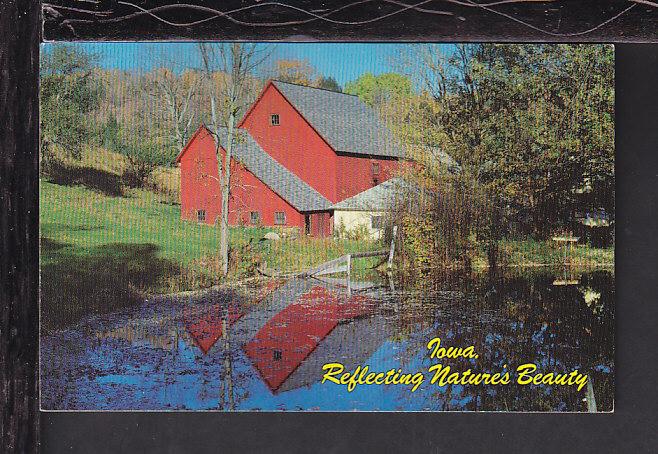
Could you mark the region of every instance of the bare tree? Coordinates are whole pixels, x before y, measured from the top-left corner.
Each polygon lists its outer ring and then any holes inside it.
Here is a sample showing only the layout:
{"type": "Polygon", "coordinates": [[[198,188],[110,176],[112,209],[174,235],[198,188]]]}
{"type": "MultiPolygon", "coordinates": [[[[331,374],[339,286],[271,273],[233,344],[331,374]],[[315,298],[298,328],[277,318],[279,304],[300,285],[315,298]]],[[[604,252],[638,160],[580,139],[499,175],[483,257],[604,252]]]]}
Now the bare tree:
{"type": "Polygon", "coordinates": [[[204,74],[210,84],[210,97],[212,124],[212,132],[215,136],[216,152],[218,160],[221,189],[222,205],[220,223],[220,257],[222,265],[222,271],[225,276],[228,272],[228,215],[231,177],[230,166],[233,147],[235,140],[236,121],[241,117],[248,105],[254,91],[254,76],[258,68],[266,61],[272,51],[256,44],[236,43],[223,43],[219,44],[199,43],[199,50],[203,64],[204,74]],[[224,163],[220,158],[220,150],[222,146],[225,151],[224,163]],[[220,128],[226,128],[226,137],[224,143],[220,128]],[[222,109],[222,118],[218,118],[217,109],[218,104],[222,109]],[[219,77],[215,78],[216,73],[219,77]]]}
{"type": "Polygon", "coordinates": [[[152,54],[151,58],[155,64],[155,68],[152,73],[146,76],[142,89],[153,98],[164,105],[165,118],[171,131],[170,139],[178,151],[184,146],[189,134],[195,114],[193,107],[193,100],[200,90],[201,78],[190,72],[185,72],[177,75],[177,62],[172,57],[165,54],[152,54]]]}

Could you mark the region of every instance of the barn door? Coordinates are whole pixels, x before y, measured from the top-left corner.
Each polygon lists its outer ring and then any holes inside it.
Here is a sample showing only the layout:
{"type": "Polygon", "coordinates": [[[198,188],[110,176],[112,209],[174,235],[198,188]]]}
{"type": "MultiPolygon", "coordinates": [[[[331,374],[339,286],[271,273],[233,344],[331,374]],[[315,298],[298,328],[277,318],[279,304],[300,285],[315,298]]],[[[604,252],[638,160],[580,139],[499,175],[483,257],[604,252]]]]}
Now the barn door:
{"type": "Polygon", "coordinates": [[[318,213],[318,227],[317,236],[322,237],[326,236],[325,235],[324,229],[325,223],[325,215],[324,213],[320,213],[319,215],[318,213]]]}
{"type": "Polygon", "coordinates": [[[306,235],[310,235],[311,233],[311,216],[308,214],[307,213],[304,217],[305,227],[305,233],[306,235]]]}

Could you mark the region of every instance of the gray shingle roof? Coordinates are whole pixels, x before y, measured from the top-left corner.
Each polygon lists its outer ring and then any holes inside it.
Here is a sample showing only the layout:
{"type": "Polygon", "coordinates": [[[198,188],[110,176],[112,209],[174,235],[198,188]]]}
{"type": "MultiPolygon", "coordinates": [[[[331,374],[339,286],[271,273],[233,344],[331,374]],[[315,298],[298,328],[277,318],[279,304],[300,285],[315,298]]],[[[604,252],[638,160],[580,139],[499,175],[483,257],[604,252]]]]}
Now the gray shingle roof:
{"type": "Polygon", "coordinates": [[[405,157],[405,151],[373,109],[361,101],[358,97],[336,92],[277,81],[273,81],[274,85],[284,96],[337,152],[401,158],[405,157]]]}
{"type": "MultiPolygon", "coordinates": [[[[255,176],[300,212],[322,211],[330,208],[331,202],[310,186],[275,160],[261,148],[259,144],[245,130],[237,130],[234,145],[232,152],[234,159],[240,162],[255,176]]],[[[220,128],[220,140],[224,149],[227,142],[227,128],[220,128]]]]}
{"type": "Polygon", "coordinates": [[[447,153],[437,147],[421,145],[411,145],[415,148],[421,148],[425,153],[438,161],[442,165],[451,173],[459,173],[461,170],[461,166],[447,153]]]}
{"type": "Polygon", "coordinates": [[[397,197],[399,197],[409,189],[410,185],[401,178],[391,178],[378,185],[364,191],[333,205],[331,209],[339,210],[362,211],[387,211],[392,209],[397,197]]]}

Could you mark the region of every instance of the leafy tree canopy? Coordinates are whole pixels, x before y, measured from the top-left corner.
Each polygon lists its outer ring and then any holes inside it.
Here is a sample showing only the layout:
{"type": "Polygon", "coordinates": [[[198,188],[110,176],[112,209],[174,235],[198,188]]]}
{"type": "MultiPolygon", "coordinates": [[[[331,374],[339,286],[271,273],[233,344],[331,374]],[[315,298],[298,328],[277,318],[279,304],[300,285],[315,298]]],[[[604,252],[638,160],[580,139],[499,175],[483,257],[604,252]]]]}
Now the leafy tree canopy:
{"type": "Polygon", "coordinates": [[[465,173],[484,188],[510,224],[521,222],[541,237],[561,228],[570,229],[577,214],[602,208],[612,216],[614,212],[614,59],[612,47],[603,45],[481,45],[460,45],[450,54],[444,54],[439,46],[425,45],[416,48],[421,62],[425,99],[406,104],[414,109],[407,117],[415,139],[435,143],[459,161],[465,173]]]}
{"type": "Polygon", "coordinates": [[[412,83],[410,77],[395,73],[387,73],[375,76],[371,73],[366,73],[354,81],[347,83],[345,89],[345,93],[356,95],[367,104],[374,107],[379,106],[384,102],[396,98],[404,98],[412,95],[412,83]]]}
{"type": "Polygon", "coordinates": [[[95,56],[84,51],[78,47],[67,45],[55,45],[51,52],[43,54],[41,65],[41,129],[44,152],[48,152],[50,146],[57,145],[64,151],[75,157],[79,157],[82,144],[88,141],[88,136],[94,133],[93,123],[89,121],[88,114],[98,107],[103,97],[103,90],[94,75],[95,56]]]}
{"type": "Polygon", "coordinates": [[[314,86],[314,82],[316,79],[316,71],[307,60],[278,60],[275,64],[275,79],[285,82],[308,86],[314,86]]]}
{"type": "Polygon", "coordinates": [[[330,76],[331,77],[320,76],[316,82],[316,87],[337,92],[342,92],[342,88],[334,78],[330,76]]]}

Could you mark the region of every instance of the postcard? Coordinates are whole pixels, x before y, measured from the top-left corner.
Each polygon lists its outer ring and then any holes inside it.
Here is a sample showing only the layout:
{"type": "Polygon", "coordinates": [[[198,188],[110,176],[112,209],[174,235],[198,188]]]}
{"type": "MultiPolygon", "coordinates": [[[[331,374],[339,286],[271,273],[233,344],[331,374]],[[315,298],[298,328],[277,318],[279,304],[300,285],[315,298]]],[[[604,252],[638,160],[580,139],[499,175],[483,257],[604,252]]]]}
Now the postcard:
{"type": "Polygon", "coordinates": [[[42,410],[270,411],[613,412],[615,383],[615,48],[606,44],[187,42],[63,42],[42,44],[40,70],[40,404],[42,410]]]}

